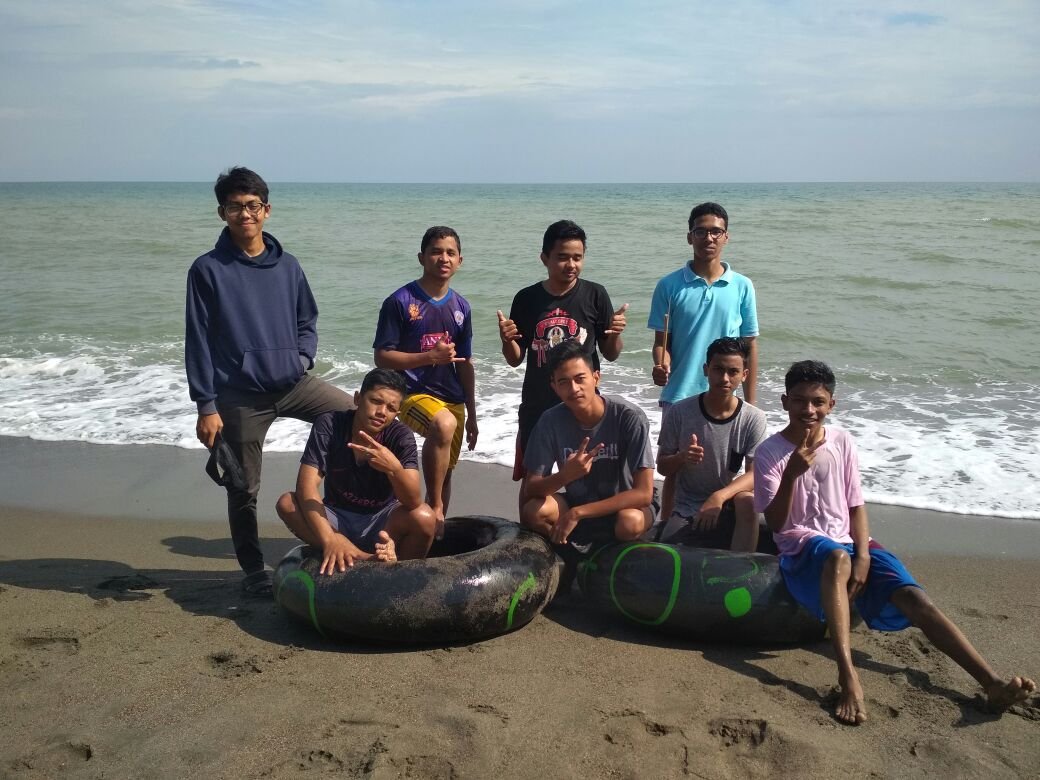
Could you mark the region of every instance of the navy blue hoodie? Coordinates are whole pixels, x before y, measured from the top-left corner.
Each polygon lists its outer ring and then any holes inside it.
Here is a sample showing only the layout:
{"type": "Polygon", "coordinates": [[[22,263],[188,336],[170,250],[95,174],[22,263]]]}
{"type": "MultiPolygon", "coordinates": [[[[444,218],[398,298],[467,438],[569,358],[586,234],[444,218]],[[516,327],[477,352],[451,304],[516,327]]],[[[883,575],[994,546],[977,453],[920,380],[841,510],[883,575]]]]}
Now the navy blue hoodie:
{"type": "Polygon", "coordinates": [[[221,233],[214,249],[196,259],[189,271],[187,280],[185,358],[190,394],[201,415],[216,412],[216,398],[226,389],[257,393],[277,392],[293,387],[313,364],[317,343],[317,306],[297,258],[286,252],[272,235],[263,232],[266,254],[252,260],[234,243],[226,227],[221,233]]]}

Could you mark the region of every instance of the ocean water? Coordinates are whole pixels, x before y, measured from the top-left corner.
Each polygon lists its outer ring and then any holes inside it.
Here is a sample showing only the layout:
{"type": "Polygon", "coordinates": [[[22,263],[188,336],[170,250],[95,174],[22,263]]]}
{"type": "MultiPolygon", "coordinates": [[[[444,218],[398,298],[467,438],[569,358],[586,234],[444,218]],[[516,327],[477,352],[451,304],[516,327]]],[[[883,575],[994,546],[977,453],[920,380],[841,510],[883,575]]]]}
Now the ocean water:
{"type": "MultiPolygon", "coordinates": [[[[606,285],[616,306],[630,304],[623,356],[604,368],[604,391],[627,397],[648,412],[655,437],[660,419],[649,371],[652,334],[644,327],[656,279],[687,261],[686,220],[691,205],[711,198],[731,211],[731,237],[724,258],[756,283],[761,331],[760,401],[775,429],[786,422],[779,403],[784,371],[792,361],[811,357],[829,362],[839,377],[834,421],[857,436],[868,501],[981,515],[1040,519],[1040,313],[1040,184],[500,185],[355,185],[273,184],[269,230],[301,260],[320,305],[318,373],[346,389],[355,389],[371,363],[375,321],[382,298],[418,274],[417,245],[426,226],[449,223],[461,233],[465,261],[453,284],[474,306],[480,436],[478,447],[463,458],[510,465],[522,369],[509,368],[500,356],[495,311],[507,309],[516,290],[544,277],[538,257],[543,228],[560,217],[577,220],[590,234],[584,276],[606,285]]],[[[212,245],[221,227],[209,183],[0,184],[0,288],[0,435],[121,445],[139,443],[195,448],[194,413],[183,371],[184,276],[193,259],[212,245]]],[[[301,451],[308,427],[295,421],[278,421],[269,433],[268,450],[301,451]]]]}

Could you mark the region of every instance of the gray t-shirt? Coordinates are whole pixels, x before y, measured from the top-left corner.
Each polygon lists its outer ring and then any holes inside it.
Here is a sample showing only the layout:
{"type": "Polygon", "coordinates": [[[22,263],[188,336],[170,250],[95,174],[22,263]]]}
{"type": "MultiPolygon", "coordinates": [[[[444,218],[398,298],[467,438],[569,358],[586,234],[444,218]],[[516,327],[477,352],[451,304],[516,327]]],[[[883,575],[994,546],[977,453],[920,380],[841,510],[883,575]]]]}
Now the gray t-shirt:
{"type": "Polygon", "coordinates": [[[686,449],[692,434],[696,434],[700,445],[704,448],[704,460],[699,464],[684,463],[678,473],[674,511],[685,516],[695,515],[705,500],[742,473],[745,458],[753,456],[759,444],[767,437],[767,426],[765,414],[757,408],[738,398],[738,408],[731,417],[721,420],[710,417],[703,406],[703,394],[681,400],[668,408],[664,415],[659,440],[659,454],[663,456],[671,455],[686,449]]]}
{"type": "Polygon", "coordinates": [[[529,474],[542,477],[551,473],[553,465],[560,469],[571,454],[578,449],[586,436],[590,439],[588,450],[602,442],[605,446],[597,456],[588,475],[567,485],[565,489],[568,503],[573,507],[605,499],[632,488],[637,470],[655,467],[647,417],[642,411],[627,401],[617,397],[603,396],[605,411],[600,421],[590,429],[582,428],[567,407],[561,403],[542,414],[532,433],[524,457],[524,465],[529,474]]]}

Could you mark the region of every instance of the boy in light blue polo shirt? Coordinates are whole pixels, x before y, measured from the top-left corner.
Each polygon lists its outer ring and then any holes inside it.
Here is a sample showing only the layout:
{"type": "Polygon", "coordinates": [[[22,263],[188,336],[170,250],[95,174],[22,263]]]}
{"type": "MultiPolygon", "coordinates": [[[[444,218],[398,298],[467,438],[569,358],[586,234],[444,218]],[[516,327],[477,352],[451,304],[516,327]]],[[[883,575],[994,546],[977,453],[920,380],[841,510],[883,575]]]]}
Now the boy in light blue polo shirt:
{"type": "Polygon", "coordinates": [[[653,352],[653,376],[655,384],[662,387],[661,405],[665,406],[706,391],[707,382],[702,369],[702,358],[711,342],[722,337],[741,337],[749,342],[748,378],[743,384],[744,400],[752,404],[756,402],[758,325],[754,287],[750,279],[732,270],[721,258],[723,249],[728,240],[728,215],[721,205],[709,202],[694,207],[689,218],[688,242],[693,248],[693,260],[658,281],[653,295],[648,325],[655,333],[653,352]],[[667,345],[665,340],[667,314],[667,345]]]}
{"type": "MultiPolygon", "coordinates": [[[[748,343],[747,376],[742,385],[744,401],[752,405],[756,403],[758,352],[757,340],[758,328],[755,292],[750,279],[734,271],[720,259],[728,238],[728,214],[722,206],[712,201],[694,206],[689,217],[687,240],[693,249],[693,258],[681,268],[663,277],[655,287],[647,326],[655,332],[653,352],[653,382],[662,388],[660,404],[663,408],[706,391],[708,387],[701,361],[711,343],[721,337],[741,337],[748,343]]],[[[674,477],[667,477],[662,490],[662,517],[667,518],[672,509],[674,496],[674,477]]]]}

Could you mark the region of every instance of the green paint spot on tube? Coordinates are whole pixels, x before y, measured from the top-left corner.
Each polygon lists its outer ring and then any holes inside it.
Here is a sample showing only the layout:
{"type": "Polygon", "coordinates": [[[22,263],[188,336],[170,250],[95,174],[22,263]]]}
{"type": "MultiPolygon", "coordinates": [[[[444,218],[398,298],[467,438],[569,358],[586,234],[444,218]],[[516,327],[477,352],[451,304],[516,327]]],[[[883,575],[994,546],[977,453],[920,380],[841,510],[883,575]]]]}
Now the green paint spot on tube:
{"type": "Polygon", "coordinates": [[[727,611],[732,618],[738,618],[746,614],[751,610],[752,604],[752,600],[750,592],[745,588],[735,588],[727,592],[724,597],[724,604],[727,611]]]}
{"type": "Polygon", "coordinates": [[[519,601],[526,592],[536,587],[537,581],[532,572],[529,572],[527,577],[520,585],[514,593],[511,599],[507,617],[507,630],[511,630],[514,620],[514,613],[519,601]]]}

